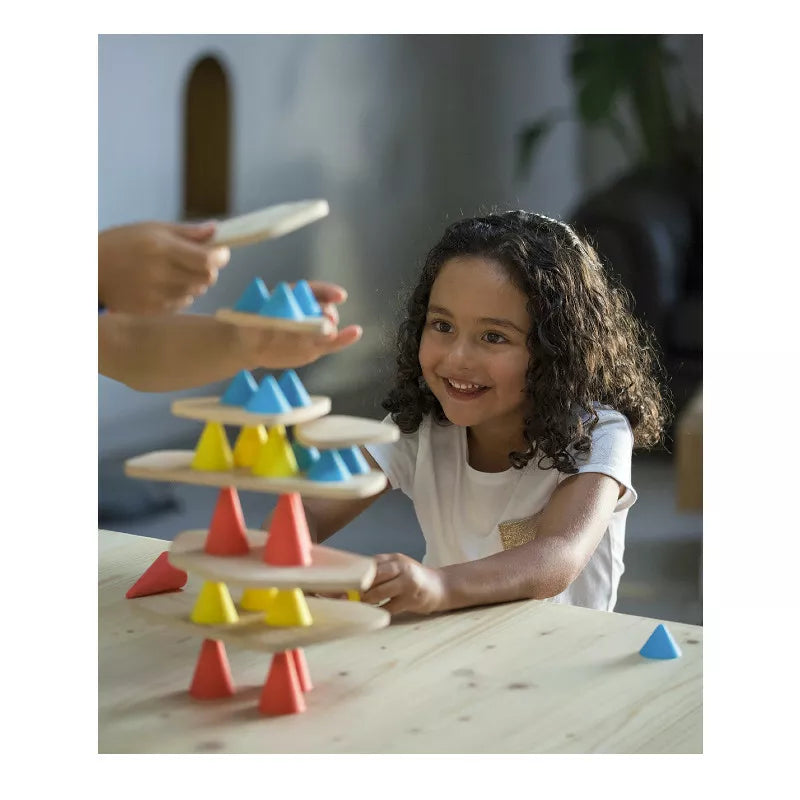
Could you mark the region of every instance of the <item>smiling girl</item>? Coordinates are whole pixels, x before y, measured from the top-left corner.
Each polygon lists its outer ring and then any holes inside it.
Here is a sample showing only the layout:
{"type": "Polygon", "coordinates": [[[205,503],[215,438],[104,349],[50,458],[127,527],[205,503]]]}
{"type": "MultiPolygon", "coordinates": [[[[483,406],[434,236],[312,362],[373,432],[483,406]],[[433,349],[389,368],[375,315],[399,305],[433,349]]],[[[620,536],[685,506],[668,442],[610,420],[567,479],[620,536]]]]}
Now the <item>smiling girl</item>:
{"type": "MultiPolygon", "coordinates": [[[[411,498],[427,545],[422,564],[402,554],[379,554],[375,581],[361,599],[372,603],[385,602],[387,611],[426,613],[527,598],[544,599],[612,611],[622,570],[626,516],[637,495],[631,483],[631,450],[656,444],[662,435],[666,415],[654,373],[657,365],[649,337],[629,312],[625,293],[610,283],[594,250],[564,224],[538,214],[518,211],[460,221],[450,226],[429,253],[400,329],[395,383],[383,405],[403,433],[397,443],[367,446],[363,452],[371,465],[387,474],[388,490],[400,489],[411,498]]],[[[372,497],[356,501],[303,500],[313,540],[321,543],[375,501],[372,497]]]]}

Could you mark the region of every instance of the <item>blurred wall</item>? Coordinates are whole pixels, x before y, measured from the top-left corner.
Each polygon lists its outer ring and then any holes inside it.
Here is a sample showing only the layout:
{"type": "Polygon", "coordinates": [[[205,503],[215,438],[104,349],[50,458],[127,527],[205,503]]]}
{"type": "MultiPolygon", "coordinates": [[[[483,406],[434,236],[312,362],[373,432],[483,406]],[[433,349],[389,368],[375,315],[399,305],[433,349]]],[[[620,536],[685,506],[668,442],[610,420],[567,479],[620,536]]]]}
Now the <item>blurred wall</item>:
{"type": "MultiPolygon", "coordinates": [[[[191,309],[207,313],[233,302],[256,274],[270,286],[279,280],[320,277],[345,285],[351,297],[341,311],[343,323],[357,322],[366,328],[363,340],[350,349],[298,371],[312,392],[332,395],[335,411],[380,416],[379,395],[391,367],[391,338],[401,299],[425,254],[449,221],[495,206],[534,209],[565,216],[582,193],[576,126],[568,122],[548,139],[531,175],[521,182],[514,175],[515,135],[525,121],[572,102],[567,63],[570,36],[200,36],[99,36],[99,229],[146,219],[181,219],[183,91],[191,66],[204,55],[215,55],[227,69],[232,97],[232,214],[245,213],[269,204],[315,197],[329,200],[331,216],[281,239],[235,250],[217,285],[191,309]]],[[[197,423],[172,417],[168,406],[177,395],[216,393],[221,387],[171,394],[144,394],[99,377],[99,439],[101,456],[135,452],[198,437],[197,423]]]]}

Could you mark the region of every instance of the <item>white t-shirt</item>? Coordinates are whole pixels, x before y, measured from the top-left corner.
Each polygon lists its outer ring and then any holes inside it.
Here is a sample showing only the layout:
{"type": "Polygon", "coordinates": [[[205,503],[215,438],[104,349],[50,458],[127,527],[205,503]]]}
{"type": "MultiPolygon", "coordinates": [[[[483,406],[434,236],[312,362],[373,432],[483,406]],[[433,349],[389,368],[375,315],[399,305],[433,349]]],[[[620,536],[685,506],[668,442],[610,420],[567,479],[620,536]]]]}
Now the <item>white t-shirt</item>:
{"type": "MultiPolygon", "coordinates": [[[[435,568],[480,559],[529,541],[518,523],[541,512],[559,483],[570,476],[554,469],[540,470],[534,457],[522,471],[512,467],[500,473],[481,473],[468,464],[466,427],[451,425],[438,425],[427,415],[415,434],[401,434],[398,442],[366,446],[386,475],[392,489],[400,489],[411,498],[426,542],[425,565],[435,568]]],[[[623,566],[624,541],[627,512],[638,496],[631,484],[632,431],[626,417],[613,409],[597,408],[599,420],[593,432],[590,453],[575,455],[578,472],[598,472],[612,477],[625,488],[601,541],[584,569],[568,588],[550,601],[611,611],[614,607],[623,566]]]]}

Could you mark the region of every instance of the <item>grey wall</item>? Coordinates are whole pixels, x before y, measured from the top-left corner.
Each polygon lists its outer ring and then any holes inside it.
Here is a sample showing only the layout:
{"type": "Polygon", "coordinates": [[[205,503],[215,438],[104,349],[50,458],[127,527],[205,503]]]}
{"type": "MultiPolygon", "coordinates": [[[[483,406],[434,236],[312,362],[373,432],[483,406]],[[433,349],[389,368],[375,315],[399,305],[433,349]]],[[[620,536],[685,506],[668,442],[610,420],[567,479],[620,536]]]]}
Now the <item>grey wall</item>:
{"type": "MultiPolygon", "coordinates": [[[[99,41],[99,229],[146,219],[178,220],[181,214],[182,106],[184,84],[194,61],[209,53],[218,57],[228,69],[233,102],[232,214],[244,213],[269,204],[312,197],[326,197],[332,209],[329,218],[278,240],[236,250],[218,285],[191,309],[206,313],[233,302],[256,274],[272,286],[277,280],[316,276],[341,283],[351,293],[341,320],[364,325],[364,340],[352,348],[301,370],[301,378],[313,392],[332,395],[335,409],[379,415],[377,402],[400,295],[448,221],[495,205],[536,209],[565,216],[583,189],[578,163],[578,131],[568,123],[549,139],[528,180],[514,181],[514,136],[525,120],[571,102],[567,63],[569,36],[255,36],[189,35],[185,36],[100,36],[99,41]],[[341,405],[360,397],[362,408],[341,405]]],[[[182,393],[145,395],[101,377],[99,381],[99,439],[101,456],[146,450],[200,434],[196,423],[171,417],[169,403],[182,393]]],[[[209,394],[222,387],[205,387],[193,394],[209,394]]]]}

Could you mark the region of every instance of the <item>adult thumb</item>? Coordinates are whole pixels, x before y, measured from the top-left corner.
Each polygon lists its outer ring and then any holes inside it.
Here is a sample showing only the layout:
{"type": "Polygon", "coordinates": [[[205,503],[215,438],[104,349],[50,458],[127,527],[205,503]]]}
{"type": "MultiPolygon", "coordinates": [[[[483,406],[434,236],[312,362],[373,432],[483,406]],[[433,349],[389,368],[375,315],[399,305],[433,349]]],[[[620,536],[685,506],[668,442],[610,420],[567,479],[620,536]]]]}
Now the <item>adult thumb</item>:
{"type": "Polygon", "coordinates": [[[174,225],[173,229],[175,233],[191,241],[202,242],[206,241],[212,237],[216,229],[216,220],[210,220],[199,223],[179,223],[174,225]]]}

